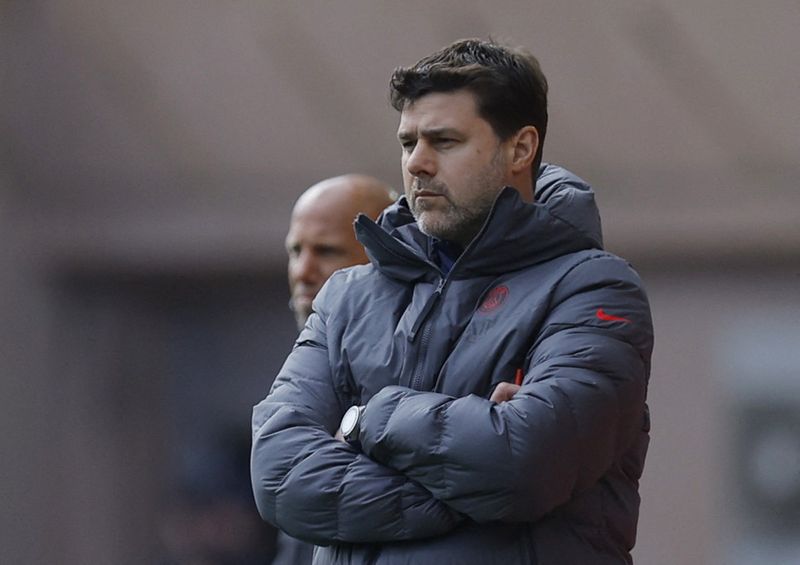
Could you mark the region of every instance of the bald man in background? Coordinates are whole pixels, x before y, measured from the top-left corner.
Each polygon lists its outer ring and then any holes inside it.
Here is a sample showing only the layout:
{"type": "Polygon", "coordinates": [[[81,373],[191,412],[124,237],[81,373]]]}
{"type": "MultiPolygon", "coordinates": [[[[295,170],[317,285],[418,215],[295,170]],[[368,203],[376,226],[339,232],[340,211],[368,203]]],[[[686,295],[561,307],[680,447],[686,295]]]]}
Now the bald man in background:
{"type": "MultiPolygon", "coordinates": [[[[338,269],[369,262],[364,249],[355,237],[353,223],[358,214],[362,213],[374,220],[397,196],[389,186],[376,178],[359,174],[348,174],[324,180],[307,189],[296,202],[292,213],[290,227],[286,239],[286,247],[288,255],[288,278],[291,295],[290,306],[295,315],[298,331],[302,329],[312,310],[312,301],[328,278],[338,269]]],[[[314,546],[300,541],[280,532],[278,538],[278,552],[272,565],[302,565],[311,563],[314,546]]]]}
{"type": "Polygon", "coordinates": [[[330,275],[338,269],[368,262],[365,251],[355,237],[353,222],[360,212],[374,219],[396,198],[389,186],[375,178],[359,174],[349,174],[324,180],[307,189],[299,198],[293,209],[289,231],[286,238],[286,245],[288,256],[288,277],[291,294],[290,305],[295,314],[299,330],[302,328],[311,312],[312,301],[330,275]]]}

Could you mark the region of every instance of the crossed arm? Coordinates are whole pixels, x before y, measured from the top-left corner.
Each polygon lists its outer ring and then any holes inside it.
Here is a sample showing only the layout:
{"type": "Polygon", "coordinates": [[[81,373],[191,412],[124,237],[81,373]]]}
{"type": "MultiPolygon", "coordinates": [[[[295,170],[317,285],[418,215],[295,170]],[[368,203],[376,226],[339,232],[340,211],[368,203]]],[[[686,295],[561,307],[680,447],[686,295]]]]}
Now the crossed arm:
{"type": "Polygon", "coordinates": [[[388,386],[368,401],[359,438],[366,455],[424,485],[440,502],[476,521],[535,521],[596,483],[633,444],[645,424],[645,402],[652,334],[648,302],[633,271],[616,258],[599,258],[577,265],[555,292],[551,308],[533,346],[522,386],[501,385],[489,400],[472,395],[461,398],[388,386]],[[604,320],[596,315],[599,306],[619,314],[617,321],[604,320]]]}
{"type": "Polygon", "coordinates": [[[632,443],[642,424],[647,375],[647,360],[650,323],[646,300],[637,286],[613,278],[608,287],[596,284],[564,291],[535,345],[522,386],[500,385],[489,400],[472,395],[460,398],[394,386],[384,388],[368,402],[361,429],[362,454],[332,437],[346,407],[333,387],[324,337],[324,315],[315,317],[284,366],[270,395],[254,410],[253,483],[261,515],[294,536],[317,543],[394,541],[440,535],[456,527],[465,516],[476,521],[534,521],[570,499],[575,492],[593,485],[632,443]],[[597,304],[598,292],[607,308],[616,307],[641,326],[641,337],[632,337],[633,329],[620,325],[575,323],[575,316],[597,304]]]}
{"type": "Polygon", "coordinates": [[[312,327],[306,329],[284,365],[268,397],[254,408],[251,474],[256,503],[262,518],[278,526],[292,536],[320,545],[347,542],[361,543],[406,540],[440,535],[454,528],[463,519],[461,515],[437,499],[425,488],[402,473],[377,462],[332,437],[345,408],[332,383],[327,352],[324,342],[324,323],[322,317],[312,317],[312,327]]]}

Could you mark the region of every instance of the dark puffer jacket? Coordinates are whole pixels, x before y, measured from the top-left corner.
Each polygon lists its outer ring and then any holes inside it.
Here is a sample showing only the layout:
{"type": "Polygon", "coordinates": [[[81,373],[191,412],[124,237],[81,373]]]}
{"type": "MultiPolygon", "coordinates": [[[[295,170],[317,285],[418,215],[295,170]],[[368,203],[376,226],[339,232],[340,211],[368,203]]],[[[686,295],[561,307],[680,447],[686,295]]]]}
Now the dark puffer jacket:
{"type": "Polygon", "coordinates": [[[373,263],[336,272],[315,300],[315,309],[267,398],[254,408],[252,476],[257,505],[264,518],[294,536],[317,544],[315,564],[482,564],[595,565],[630,563],[639,506],[638,486],[648,442],[649,420],[645,401],[652,344],[652,326],[648,303],[639,278],[626,262],[602,250],[600,223],[592,192],[584,182],[559,167],[547,166],[539,173],[536,204],[525,204],[514,189],[507,188],[498,196],[486,224],[445,277],[429,257],[429,241],[417,228],[403,198],[385,212],[377,224],[360,216],[355,228],[373,263]],[[345,410],[353,404],[367,404],[361,431],[362,453],[332,437],[345,410]],[[512,400],[498,404],[487,400],[498,382],[513,380],[519,368],[524,372],[524,385],[512,400]]]}

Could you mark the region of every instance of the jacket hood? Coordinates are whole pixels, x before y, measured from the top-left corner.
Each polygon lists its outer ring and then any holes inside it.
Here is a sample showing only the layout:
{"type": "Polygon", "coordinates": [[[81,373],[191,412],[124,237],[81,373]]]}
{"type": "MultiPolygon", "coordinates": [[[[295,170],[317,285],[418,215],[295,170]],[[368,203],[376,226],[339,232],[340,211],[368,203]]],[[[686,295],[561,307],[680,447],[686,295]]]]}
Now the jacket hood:
{"type": "MultiPolygon", "coordinates": [[[[602,248],[601,223],[593,192],[587,183],[572,173],[556,165],[542,164],[536,184],[536,198],[534,203],[525,203],[513,187],[505,187],[498,195],[484,225],[453,267],[450,277],[456,279],[507,273],[569,253],[589,248],[602,248]]],[[[378,218],[377,224],[364,215],[359,215],[355,223],[356,237],[363,244],[372,263],[387,276],[409,281],[441,277],[440,269],[427,257],[430,238],[420,231],[412,215],[405,197],[401,197],[378,218]]]]}

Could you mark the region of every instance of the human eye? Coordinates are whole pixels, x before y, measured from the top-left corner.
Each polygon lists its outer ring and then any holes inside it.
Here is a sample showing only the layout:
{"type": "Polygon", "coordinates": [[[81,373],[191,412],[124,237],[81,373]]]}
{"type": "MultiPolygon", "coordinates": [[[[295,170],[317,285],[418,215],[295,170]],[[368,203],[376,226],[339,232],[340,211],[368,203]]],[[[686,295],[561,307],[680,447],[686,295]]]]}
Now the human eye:
{"type": "Polygon", "coordinates": [[[410,153],[416,145],[417,141],[416,136],[415,136],[409,132],[398,132],[397,138],[404,152],[410,153]]]}
{"type": "Polygon", "coordinates": [[[411,153],[414,149],[416,145],[416,140],[406,139],[400,141],[401,146],[404,152],[409,153],[411,153]]]}
{"type": "Polygon", "coordinates": [[[441,149],[446,149],[454,147],[458,144],[459,140],[454,137],[446,136],[437,137],[434,141],[435,146],[441,149]]]}
{"type": "Polygon", "coordinates": [[[318,256],[323,257],[332,257],[341,255],[343,253],[341,249],[335,246],[325,245],[320,245],[315,248],[315,252],[318,256]]]}
{"type": "Polygon", "coordinates": [[[290,258],[295,258],[300,255],[301,250],[301,246],[298,244],[290,244],[286,246],[287,253],[290,258]]]}

